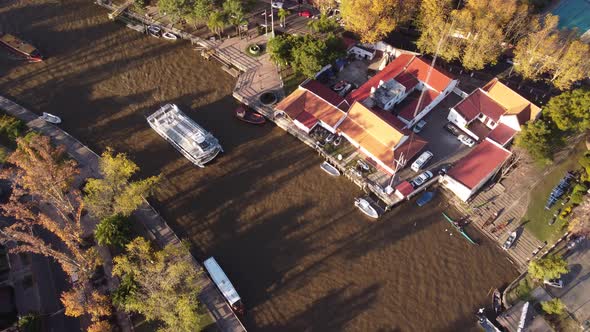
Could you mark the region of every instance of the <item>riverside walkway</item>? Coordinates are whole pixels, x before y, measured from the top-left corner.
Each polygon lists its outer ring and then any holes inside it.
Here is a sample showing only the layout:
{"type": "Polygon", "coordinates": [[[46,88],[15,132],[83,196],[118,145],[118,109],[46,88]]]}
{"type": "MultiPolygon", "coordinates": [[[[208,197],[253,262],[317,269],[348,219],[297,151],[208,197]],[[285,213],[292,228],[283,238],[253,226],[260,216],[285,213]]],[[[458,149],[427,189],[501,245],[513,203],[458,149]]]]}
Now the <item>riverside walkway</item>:
{"type": "MultiPolygon", "coordinates": [[[[54,144],[65,146],[68,154],[78,162],[82,177],[99,177],[98,163],[99,156],[80,142],[58,127],[39,119],[38,115],[26,109],[6,98],[0,96],[0,109],[26,123],[28,127],[49,137],[54,144]]],[[[218,291],[216,287],[203,271],[201,265],[191,256],[192,261],[196,269],[201,272],[199,282],[201,289],[199,296],[200,302],[206,305],[221,331],[247,331],[218,291]]],[[[139,220],[149,233],[153,235],[152,239],[161,247],[168,245],[178,245],[180,240],[159,214],[146,202],[133,214],[139,220]]],[[[98,246],[99,251],[105,263],[104,267],[108,280],[109,289],[114,290],[118,285],[118,281],[111,276],[112,266],[112,258],[107,248],[98,246]]],[[[132,331],[131,322],[125,313],[117,311],[117,320],[123,331],[132,331]]]]}

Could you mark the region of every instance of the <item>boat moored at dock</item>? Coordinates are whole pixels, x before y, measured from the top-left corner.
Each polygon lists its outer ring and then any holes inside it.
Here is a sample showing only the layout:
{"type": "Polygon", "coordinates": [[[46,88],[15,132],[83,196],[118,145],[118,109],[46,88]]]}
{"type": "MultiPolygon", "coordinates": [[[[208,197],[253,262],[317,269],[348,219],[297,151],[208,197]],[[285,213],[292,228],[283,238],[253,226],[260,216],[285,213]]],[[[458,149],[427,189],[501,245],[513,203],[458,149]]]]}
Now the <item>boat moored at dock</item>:
{"type": "Polygon", "coordinates": [[[221,268],[214,258],[215,257],[211,257],[206,259],[203,264],[206,270],[213,281],[226,300],[234,311],[235,312],[241,315],[244,314],[244,306],[241,299],[239,295],[225,273],[221,268]]]}
{"type": "Polygon", "coordinates": [[[0,37],[0,43],[10,49],[14,52],[25,57],[28,61],[33,62],[40,62],[44,60],[44,58],[39,51],[35,47],[30,44],[23,41],[13,35],[9,34],[5,34],[0,37]]]}
{"type": "Polygon", "coordinates": [[[356,198],[354,203],[356,207],[360,209],[364,214],[374,219],[378,219],[379,215],[377,211],[371,204],[367,199],[361,198],[356,198]]]}
{"type": "Polygon", "coordinates": [[[166,104],[159,109],[147,118],[148,123],[157,133],[168,141],[180,152],[188,159],[197,166],[202,167],[207,163],[214,159],[223,150],[217,139],[210,133],[200,126],[193,120],[187,116],[174,104],[166,104]]]}
{"type": "Polygon", "coordinates": [[[341,174],[339,170],[335,167],[326,161],[324,161],[320,166],[322,170],[323,170],[327,173],[332,176],[340,176],[341,174]]]}
{"type": "Polygon", "coordinates": [[[461,222],[456,221],[451,218],[445,213],[443,212],[442,214],[445,219],[465,238],[471,243],[477,245],[477,241],[476,243],[465,231],[463,227],[460,223],[461,222]]]}
{"type": "Polygon", "coordinates": [[[49,113],[43,112],[43,115],[39,117],[41,119],[45,121],[53,124],[57,124],[61,123],[61,118],[60,118],[57,116],[49,113]]]}

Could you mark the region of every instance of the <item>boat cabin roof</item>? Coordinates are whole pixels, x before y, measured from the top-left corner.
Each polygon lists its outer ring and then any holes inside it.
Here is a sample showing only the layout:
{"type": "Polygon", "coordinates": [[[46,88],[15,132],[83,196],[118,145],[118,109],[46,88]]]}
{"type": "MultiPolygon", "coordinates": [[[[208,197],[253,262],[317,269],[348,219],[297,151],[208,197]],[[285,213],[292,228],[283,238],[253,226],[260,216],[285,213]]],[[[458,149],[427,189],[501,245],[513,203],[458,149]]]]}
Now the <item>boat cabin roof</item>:
{"type": "Polygon", "coordinates": [[[222,293],[229,303],[231,305],[239,301],[240,301],[240,297],[230,281],[224,272],[214,258],[211,257],[205,260],[203,264],[214,282],[222,293]]]}
{"type": "Polygon", "coordinates": [[[19,51],[24,53],[29,54],[33,53],[36,49],[36,48],[29,44],[25,42],[10,34],[4,34],[0,39],[3,42],[13,48],[19,50],[19,51]]]}

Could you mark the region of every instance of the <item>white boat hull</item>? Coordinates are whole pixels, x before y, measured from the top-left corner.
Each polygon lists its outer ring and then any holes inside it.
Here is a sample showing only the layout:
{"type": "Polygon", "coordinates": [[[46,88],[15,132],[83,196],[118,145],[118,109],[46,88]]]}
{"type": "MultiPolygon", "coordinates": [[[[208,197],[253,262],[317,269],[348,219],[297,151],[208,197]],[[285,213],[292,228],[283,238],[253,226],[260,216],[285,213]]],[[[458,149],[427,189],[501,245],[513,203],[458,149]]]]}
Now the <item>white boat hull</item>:
{"type": "Polygon", "coordinates": [[[41,119],[45,121],[53,124],[57,124],[61,123],[61,119],[59,117],[49,113],[43,112],[43,115],[39,117],[41,119]]]}
{"type": "Polygon", "coordinates": [[[376,220],[379,216],[377,212],[373,206],[366,200],[362,198],[359,198],[355,199],[355,206],[362,212],[366,215],[376,220]]]}
{"type": "Polygon", "coordinates": [[[179,38],[176,35],[169,32],[164,32],[162,35],[163,38],[169,40],[176,40],[179,38]]]}
{"type": "Polygon", "coordinates": [[[320,166],[325,172],[332,176],[340,176],[341,174],[339,170],[327,162],[323,162],[320,166]]]}

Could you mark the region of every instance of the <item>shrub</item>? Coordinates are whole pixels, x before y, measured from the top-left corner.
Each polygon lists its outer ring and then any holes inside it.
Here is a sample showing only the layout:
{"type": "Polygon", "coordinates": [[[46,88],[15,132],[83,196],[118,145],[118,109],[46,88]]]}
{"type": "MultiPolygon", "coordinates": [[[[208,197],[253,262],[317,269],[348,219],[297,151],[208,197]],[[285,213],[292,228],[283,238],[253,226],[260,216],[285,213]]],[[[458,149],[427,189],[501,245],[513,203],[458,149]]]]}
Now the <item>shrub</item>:
{"type": "Polygon", "coordinates": [[[562,301],[558,298],[555,298],[549,301],[545,301],[541,302],[541,306],[544,312],[551,315],[562,315],[565,311],[565,306],[562,301]]]}
{"type": "Polygon", "coordinates": [[[583,199],[583,193],[581,192],[575,192],[571,194],[571,198],[570,202],[575,205],[578,205],[582,203],[583,199]]]}
{"type": "Polygon", "coordinates": [[[585,185],[581,183],[580,183],[573,187],[573,193],[578,193],[576,192],[585,193],[588,189],[589,188],[585,185]]]}

